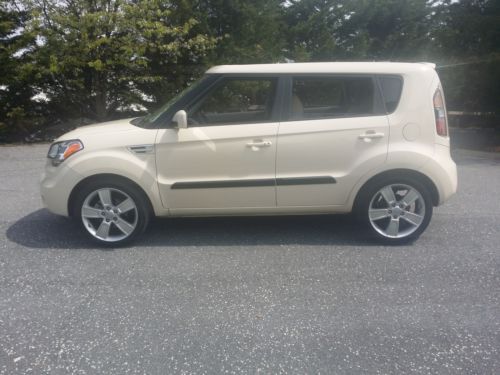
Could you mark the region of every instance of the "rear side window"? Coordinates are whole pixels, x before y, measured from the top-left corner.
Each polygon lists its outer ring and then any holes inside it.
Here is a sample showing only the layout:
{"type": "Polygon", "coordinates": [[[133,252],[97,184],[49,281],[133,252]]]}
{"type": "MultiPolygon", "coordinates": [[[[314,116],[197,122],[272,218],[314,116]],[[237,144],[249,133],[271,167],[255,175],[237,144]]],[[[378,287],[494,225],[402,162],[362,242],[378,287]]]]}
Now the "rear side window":
{"type": "Polygon", "coordinates": [[[374,101],[375,93],[373,79],[369,77],[297,77],[293,78],[290,116],[290,120],[315,119],[353,116],[366,116],[374,114],[374,101]]]}
{"type": "Polygon", "coordinates": [[[387,113],[391,113],[394,112],[398,105],[401,95],[403,82],[401,77],[397,76],[380,76],[379,79],[381,89],[387,113]]]}

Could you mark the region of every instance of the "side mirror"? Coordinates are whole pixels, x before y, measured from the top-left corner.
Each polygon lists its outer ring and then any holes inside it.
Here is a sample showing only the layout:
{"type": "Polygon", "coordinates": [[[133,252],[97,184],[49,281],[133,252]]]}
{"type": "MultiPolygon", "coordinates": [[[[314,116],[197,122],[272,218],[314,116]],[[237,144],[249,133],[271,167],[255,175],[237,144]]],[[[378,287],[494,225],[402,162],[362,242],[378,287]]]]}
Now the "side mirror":
{"type": "Polygon", "coordinates": [[[182,110],[180,110],[176,112],[172,119],[172,121],[176,123],[178,129],[187,128],[187,115],[186,111],[182,110]]]}

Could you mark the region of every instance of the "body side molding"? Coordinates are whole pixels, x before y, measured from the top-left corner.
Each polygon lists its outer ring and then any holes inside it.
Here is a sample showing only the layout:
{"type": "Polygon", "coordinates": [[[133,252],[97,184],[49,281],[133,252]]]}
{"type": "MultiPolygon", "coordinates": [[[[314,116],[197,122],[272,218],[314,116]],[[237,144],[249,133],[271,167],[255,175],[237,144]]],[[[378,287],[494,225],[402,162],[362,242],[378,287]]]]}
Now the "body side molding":
{"type": "Polygon", "coordinates": [[[251,187],[278,186],[306,185],[327,184],[332,184],[336,183],[335,177],[327,176],[313,176],[311,177],[296,177],[272,179],[253,179],[231,180],[209,181],[176,182],[172,184],[171,189],[190,189],[213,188],[251,187]]]}

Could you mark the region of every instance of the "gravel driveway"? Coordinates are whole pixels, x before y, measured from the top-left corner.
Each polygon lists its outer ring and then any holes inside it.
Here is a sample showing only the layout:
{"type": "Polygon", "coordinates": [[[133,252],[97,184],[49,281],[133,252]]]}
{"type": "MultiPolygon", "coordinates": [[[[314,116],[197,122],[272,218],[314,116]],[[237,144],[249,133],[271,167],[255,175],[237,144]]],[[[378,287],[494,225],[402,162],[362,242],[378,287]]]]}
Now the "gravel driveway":
{"type": "Polygon", "coordinates": [[[113,250],[96,249],[89,245],[69,220],[52,215],[42,208],[37,186],[48,145],[0,147],[0,374],[99,374],[239,373],[494,374],[500,373],[500,159],[490,155],[459,152],[454,156],[459,166],[459,193],[436,211],[429,228],[414,245],[387,248],[368,242],[347,217],[324,216],[156,220],[149,231],[132,247],[113,250]]]}

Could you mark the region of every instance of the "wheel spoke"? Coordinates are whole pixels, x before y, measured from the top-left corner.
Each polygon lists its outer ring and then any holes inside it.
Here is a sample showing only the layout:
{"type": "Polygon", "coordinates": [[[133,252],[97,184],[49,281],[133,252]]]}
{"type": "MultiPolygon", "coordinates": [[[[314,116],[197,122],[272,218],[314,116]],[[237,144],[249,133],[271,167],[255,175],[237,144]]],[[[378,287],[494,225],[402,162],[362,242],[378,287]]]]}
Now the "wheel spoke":
{"type": "Polygon", "coordinates": [[[422,222],[424,218],[423,216],[410,212],[404,212],[406,213],[399,218],[403,219],[414,226],[419,226],[422,222]]]}
{"type": "Polygon", "coordinates": [[[396,198],[391,186],[386,186],[388,187],[383,188],[380,192],[388,204],[390,204],[396,201],[396,198]]]}
{"type": "Polygon", "coordinates": [[[87,218],[102,218],[101,211],[101,210],[95,208],[87,205],[82,207],[82,216],[86,217],[87,218]]]}
{"type": "Polygon", "coordinates": [[[108,189],[100,189],[98,192],[99,198],[103,206],[108,206],[112,205],[111,195],[111,191],[108,189]]]}
{"type": "Polygon", "coordinates": [[[396,219],[392,218],[386,230],[387,235],[390,236],[397,236],[397,235],[399,231],[399,219],[396,219]]]}
{"type": "Polygon", "coordinates": [[[410,189],[407,193],[402,199],[401,202],[408,206],[409,205],[416,201],[419,197],[419,193],[414,189],[410,189]]]}
{"type": "Polygon", "coordinates": [[[136,227],[132,225],[127,222],[121,218],[119,217],[117,221],[115,222],[114,222],[118,229],[124,233],[124,234],[129,235],[135,228],[136,227]]]}
{"type": "Polygon", "coordinates": [[[369,216],[370,220],[374,221],[389,217],[390,215],[387,209],[370,209],[369,212],[369,216]]]}
{"type": "Polygon", "coordinates": [[[107,239],[109,235],[110,227],[110,222],[105,222],[107,221],[103,220],[98,229],[96,233],[96,236],[103,239],[107,239]]]}
{"type": "Polygon", "coordinates": [[[132,199],[128,198],[127,198],[117,206],[117,210],[118,209],[120,213],[124,213],[129,211],[135,208],[136,207],[132,199]]]}

